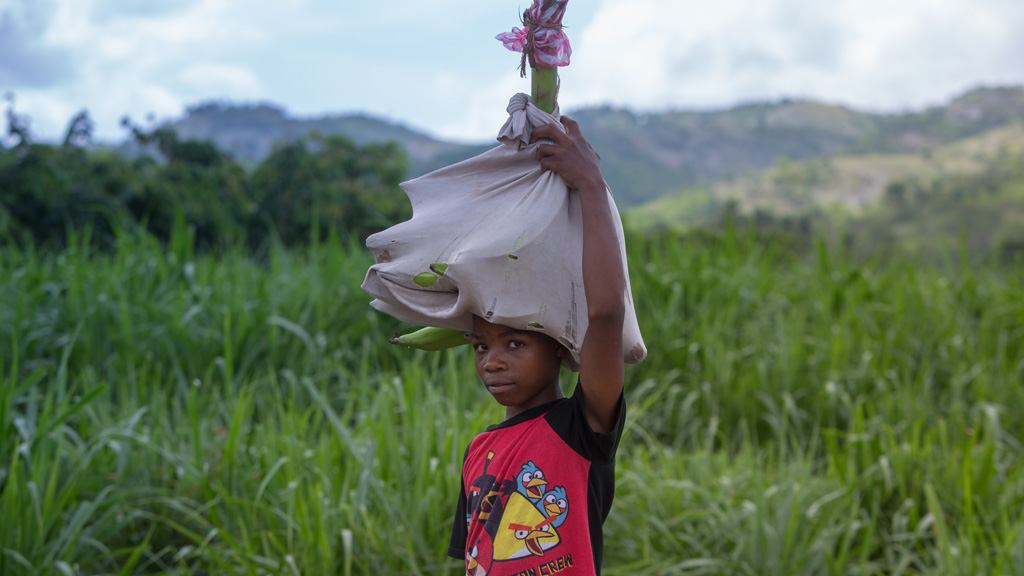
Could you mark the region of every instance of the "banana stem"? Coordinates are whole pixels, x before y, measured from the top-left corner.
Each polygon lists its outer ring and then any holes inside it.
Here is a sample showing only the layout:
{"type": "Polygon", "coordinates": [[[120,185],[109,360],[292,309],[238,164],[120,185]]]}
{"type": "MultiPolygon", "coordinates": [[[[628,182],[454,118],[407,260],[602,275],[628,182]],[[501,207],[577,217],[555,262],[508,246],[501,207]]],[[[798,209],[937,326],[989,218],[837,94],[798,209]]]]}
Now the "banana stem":
{"type": "Polygon", "coordinates": [[[558,75],[557,68],[550,68],[540,66],[531,69],[531,83],[532,87],[531,100],[535,105],[549,114],[553,113],[557,103],[558,81],[558,75]]]}

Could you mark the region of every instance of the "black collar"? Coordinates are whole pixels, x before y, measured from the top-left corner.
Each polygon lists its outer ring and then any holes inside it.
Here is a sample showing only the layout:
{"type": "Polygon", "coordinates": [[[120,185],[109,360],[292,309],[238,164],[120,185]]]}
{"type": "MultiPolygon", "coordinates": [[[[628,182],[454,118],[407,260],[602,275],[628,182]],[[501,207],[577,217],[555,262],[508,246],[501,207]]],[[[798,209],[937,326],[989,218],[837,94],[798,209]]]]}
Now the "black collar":
{"type": "Polygon", "coordinates": [[[563,397],[529,409],[499,423],[487,427],[485,431],[489,432],[510,427],[535,418],[542,415],[558,403],[568,400],[563,397]]]}

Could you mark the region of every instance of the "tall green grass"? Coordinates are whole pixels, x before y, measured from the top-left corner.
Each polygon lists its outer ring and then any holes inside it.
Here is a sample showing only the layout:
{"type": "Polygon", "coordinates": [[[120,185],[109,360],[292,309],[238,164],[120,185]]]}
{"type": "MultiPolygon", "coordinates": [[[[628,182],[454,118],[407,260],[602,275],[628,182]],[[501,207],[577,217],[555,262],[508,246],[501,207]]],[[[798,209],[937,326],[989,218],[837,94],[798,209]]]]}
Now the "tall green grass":
{"type": "MultiPolygon", "coordinates": [[[[58,254],[0,248],[0,574],[459,574],[462,563],[445,557],[463,450],[471,437],[503,414],[478,385],[468,351],[414,352],[385,344],[400,324],[371,310],[359,286],[370,260],[367,253],[334,240],[296,251],[273,245],[256,258],[239,251],[196,255],[188,234],[180,230],[166,249],[145,235],[122,231],[112,253],[92,253],[84,236],[58,254]]],[[[968,266],[920,269],[896,261],[857,263],[823,246],[806,258],[731,230],[719,238],[630,237],[633,294],[651,356],[627,372],[628,421],[619,458],[616,503],[606,527],[606,574],[1024,574],[1024,353],[1024,275],[1019,270],[968,266]]]]}

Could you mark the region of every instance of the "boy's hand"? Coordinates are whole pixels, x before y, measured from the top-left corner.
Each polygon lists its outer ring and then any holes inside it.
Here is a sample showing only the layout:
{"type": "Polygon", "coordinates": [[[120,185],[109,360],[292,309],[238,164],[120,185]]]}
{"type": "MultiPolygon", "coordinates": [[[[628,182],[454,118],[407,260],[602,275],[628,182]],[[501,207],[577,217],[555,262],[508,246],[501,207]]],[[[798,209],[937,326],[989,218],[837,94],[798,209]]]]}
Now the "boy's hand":
{"type": "Polygon", "coordinates": [[[534,129],[531,136],[531,143],[535,143],[543,139],[551,140],[555,143],[542,143],[538,146],[536,154],[543,171],[551,171],[559,175],[568,187],[577,191],[596,190],[604,191],[604,185],[600,170],[600,158],[583,136],[577,122],[563,115],[561,122],[567,131],[563,132],[552,124],[545,124],[534,129]]]}

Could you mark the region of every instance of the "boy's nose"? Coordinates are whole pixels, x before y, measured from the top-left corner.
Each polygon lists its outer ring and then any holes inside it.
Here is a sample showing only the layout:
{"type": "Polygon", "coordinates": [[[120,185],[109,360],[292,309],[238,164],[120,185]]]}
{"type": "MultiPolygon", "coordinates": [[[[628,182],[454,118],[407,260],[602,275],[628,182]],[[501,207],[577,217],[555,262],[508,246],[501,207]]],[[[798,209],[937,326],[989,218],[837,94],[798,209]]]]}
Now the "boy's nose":
{"type": "Polygon", "coordinates": [[[492,372],[502,370],[505,368],[505,362],[500,353],[492,352],[487,355],[484,366],[485,371],[492,372]]]}

